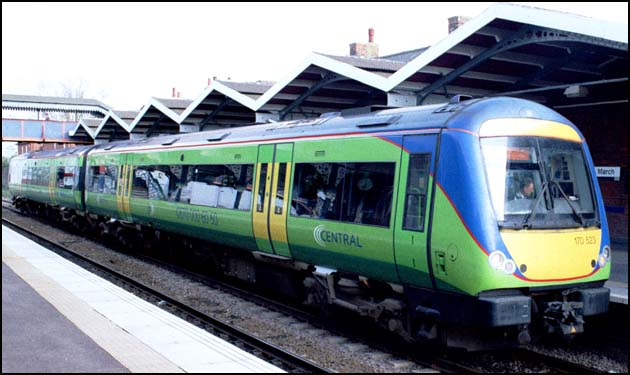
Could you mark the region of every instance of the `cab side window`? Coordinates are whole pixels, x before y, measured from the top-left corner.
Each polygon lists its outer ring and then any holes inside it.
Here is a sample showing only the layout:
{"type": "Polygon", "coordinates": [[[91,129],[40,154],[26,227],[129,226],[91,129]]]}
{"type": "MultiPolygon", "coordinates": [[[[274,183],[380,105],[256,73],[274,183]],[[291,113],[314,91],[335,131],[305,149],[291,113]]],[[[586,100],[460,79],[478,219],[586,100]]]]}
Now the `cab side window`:
{"type": "Polygon", "coordinates": [[[426,154],[412,154],[409,158],[409,166],[408,170],[405,200],[405,209],[403,225],[403,229],[415,231],[424,231],[424,220],[426,209],[427,196],[429,173],[429,165],[431,158],[431,154],[426,154]]]}

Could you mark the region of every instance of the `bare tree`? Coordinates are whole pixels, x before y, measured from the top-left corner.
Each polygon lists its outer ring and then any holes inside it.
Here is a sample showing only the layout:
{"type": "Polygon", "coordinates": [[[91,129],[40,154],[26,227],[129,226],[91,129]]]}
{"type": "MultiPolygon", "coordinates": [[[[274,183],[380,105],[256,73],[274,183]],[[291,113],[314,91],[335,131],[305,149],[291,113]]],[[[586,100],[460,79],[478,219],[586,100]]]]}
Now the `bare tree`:
{"type": "MultiPolygon", "coordinates": [[[[60,82],[61,89],[59,90],[60,94],[59,96],[67,98],[85,98],[86,94],[88,90],[88,86],[87,82],[82,79],[77,80],[73,80],[68,82],[60,82]]],[[[75,121],[79,121],[83,114],[75,113],[65,113],[66,120],[75,121]]]]}
{"type": "MultiPolygon", "coordinates": [[[[83,79],[73,79],[62,82],[58,82],[52,85],[47,82],[40,82],[38,85],[38,94],[45,96],[53,96],[67,98],[85,98],[89,90],[89,84],[83,79]]],[[[45,113],[44,116],[49,119],[65,121],[78,121],[82,116],[81,114],[73,113],[45,113]]]]}
{"type": "Polygon", "coordinates": [[[85,98],[86,94],[88,90],[88,86],[87,82],[82,79],[77,81],[63,82],[58,83],[61,87],[59,91],[59,96],[69,98],[85,98]]]}

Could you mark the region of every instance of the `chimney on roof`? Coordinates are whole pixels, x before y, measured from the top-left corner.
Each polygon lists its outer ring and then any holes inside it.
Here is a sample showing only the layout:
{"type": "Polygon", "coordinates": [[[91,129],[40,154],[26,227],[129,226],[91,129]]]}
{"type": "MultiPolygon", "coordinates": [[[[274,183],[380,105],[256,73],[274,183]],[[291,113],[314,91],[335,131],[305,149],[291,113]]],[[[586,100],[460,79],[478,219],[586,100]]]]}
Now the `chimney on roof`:
{"type": "Polygon", "coordinates": [[[456,30],[458,28],[471,19],[470,17],[459,16],[456,16],[448,18],[448,30],[449,34],[456,30]]]}
{"type": "Polygon", "coordinates": [[[178,90],[177,94],[177,98],[180,98],[181,94],[178,90]]]}
{"type": "Polygon", "coordinates": [[[174,86],[172,89],[172,98],[175,98],[176,96],[176,89],[174,86]]]}
{"type": "Polygon", "coordinates": [[[378,57],[378,44],[374,43],[374,28],[369,28],[368,33],[368,43],[350,43],[350,56],[362,57],[369,58],[373,58],[378,57]]]}
{"type": "Polygon", "coordinates": [[[209,77],[207,82],[209,83],[206,85],[210,86],[212,82],[212,79],[210,78],[209,77]]]}

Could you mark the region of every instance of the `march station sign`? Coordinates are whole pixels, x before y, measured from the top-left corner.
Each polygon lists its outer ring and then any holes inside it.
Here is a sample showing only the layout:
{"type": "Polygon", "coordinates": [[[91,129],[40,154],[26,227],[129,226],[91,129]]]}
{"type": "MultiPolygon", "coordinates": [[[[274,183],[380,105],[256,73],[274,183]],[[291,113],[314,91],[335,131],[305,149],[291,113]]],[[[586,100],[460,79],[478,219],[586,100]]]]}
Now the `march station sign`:
{"type": "Polygon", "coordinates": [[[596,169],[597,177],[601,178],[606,177],[610,178],[614,178],[615,181],[619,181],[620,177],[620,167],[612,167],[596,166],[596,169]]]}

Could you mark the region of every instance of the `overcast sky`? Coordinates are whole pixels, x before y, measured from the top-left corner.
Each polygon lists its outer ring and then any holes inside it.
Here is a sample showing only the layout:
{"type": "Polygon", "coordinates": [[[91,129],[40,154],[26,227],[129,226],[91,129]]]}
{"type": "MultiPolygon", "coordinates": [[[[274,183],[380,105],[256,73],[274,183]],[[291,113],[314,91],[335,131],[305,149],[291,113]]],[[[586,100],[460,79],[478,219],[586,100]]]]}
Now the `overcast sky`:
{"type": "MultiPolygon", "coordinates": [[[[141,3],[137,4],[71,3],[10,3],[2,2],[2,93],[8,94],[56,95],[61,83],[77,86],[82,81],[87,87],[87,96],[101,100],[117,109],[138,109],[151,97],[169,97],[174,86],[184,98],[194,99],[199,95],[211,77],[236,81],[279,80],[289,73],[313,51],[338,55],[348,55],[348,43],[367,42],[367,28],[373,27],[381,55],[432,45],[447,36],[447,18],[455,15],[476,16],[493,3],[347,3],[307,4],[285,3],[271,4],[251,3],[141,3]]],[[[627,24],[628,3],[594,3],[518,3],[627,24]]]]}

